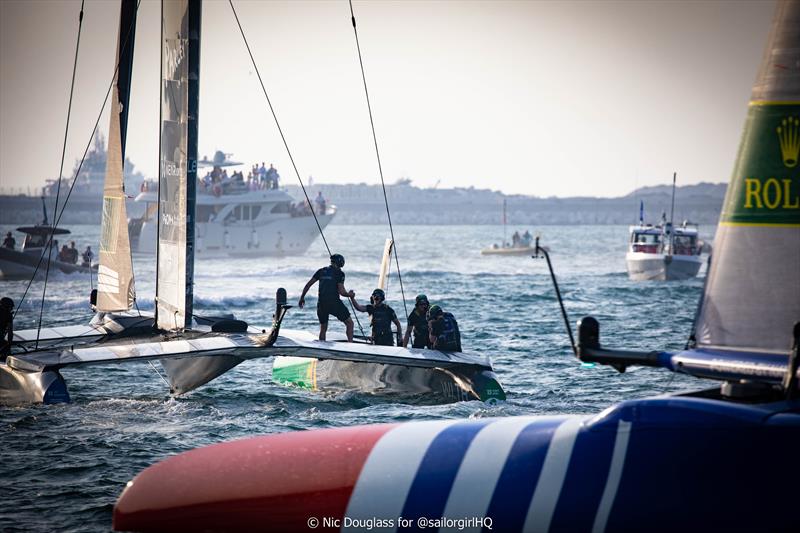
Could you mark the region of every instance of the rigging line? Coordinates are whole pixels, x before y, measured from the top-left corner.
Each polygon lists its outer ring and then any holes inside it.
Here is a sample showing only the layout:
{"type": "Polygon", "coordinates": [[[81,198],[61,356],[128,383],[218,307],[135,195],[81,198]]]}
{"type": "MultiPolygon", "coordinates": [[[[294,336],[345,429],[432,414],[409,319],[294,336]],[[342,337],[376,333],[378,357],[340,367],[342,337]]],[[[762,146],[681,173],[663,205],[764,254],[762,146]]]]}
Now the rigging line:
{"type": "MultiPolygon", "coordinates": [[[[57,227],[56,218],[58,211],[61,184],[63,177],[63,169],[66,151],[74,90],[81,35],[82,26],[84,11],[84,0],[82,0],[79,16],[79,20],[71,81],[68,107],[64,138],[60,165],[59,178],[57,186],[53,215],[54,224],[52,227],[49,240],[51,244],[57,227]]],[[[48,261],[46,265],[44,282],[37,329],[36,344],[34,345],[38,348],[45,299],[51,259],[52,257],[52,244],[47,247],[48,255],[48,261]]]]}
{"type": "Polygon", "coordinates": [[[366,100],[372,132],[376,155],[388,220],[391,238],[393,243],[394,251],[394,255],[405,313],[408,316],[407,306],[397,250],[397,243],[394,236],[393,228],[386,190],[384,178],[372,112],[363,62],[353,8],[352,0],[348,0],[350,8],[352,24],[358,53],[359,61],[365,93],[366,100]]]}
{"type": "Polygon", "coordinates": [[[232,11],[246,47],[257,76],[280,135],[306,200],[311,211],[319,231],[329,255],[331,255],[331,251],[313,207],[294,160],[272,104],[267,92],[247,39],[234,6],[232,0],[229,1],[232,11]]]}
{"type": "MultiPolygon", "coordinates": [[[[329,255],[332,255],[331,250],[318,219],[313,206],[294,160],[272,104],[265,87],[264,83],[239,19],[238,15],[233,4],[232,0],[229,1],[232,11],[246,47],[253,66],[268,104],[270,110],[296,175],[299,182],[309,208],[314,219],[329,255]]],[[[359,329],[363,336],[364,332],[352,302],[348,299],[359,329]]]]}
{"type": "Polygon", "coordinates": [[[159,371],[155,366],[152,361],[148,360],[148,362],[151,367],[155,372],[169,388],[171,388],[170,384],[169,384],[159,371]]]}
{"type": "MultiPolygon", "coordinates": [[[[92,141],[97,130],[115,79],[120,65],[117,62],[113,76],[90,137],[75,173],[60,213],[53,223],[56,228],[64,212],[69,199],[76,183],[92,141]]],[[[53,236],[52,233],[45,248],[42,252],[30,280],[29,280],[19,304],[16,308],[14,314],[14,319],[21,307],[41,265],[48,247],[52,245],[53,236]]],[[[133,22],[128,31],[122,47],[126,47],[133,28],[133,22]]],[[[142,0],[137,1],[137,13],[142,0]]]]}

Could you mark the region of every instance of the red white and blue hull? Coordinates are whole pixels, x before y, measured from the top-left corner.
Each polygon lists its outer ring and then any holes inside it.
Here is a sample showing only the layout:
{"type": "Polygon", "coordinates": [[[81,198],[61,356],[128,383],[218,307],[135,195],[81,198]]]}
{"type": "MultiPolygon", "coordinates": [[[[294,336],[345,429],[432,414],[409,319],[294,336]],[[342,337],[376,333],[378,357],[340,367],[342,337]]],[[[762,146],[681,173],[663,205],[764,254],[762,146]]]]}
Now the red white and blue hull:
{"type": "Polygon", "coordinates": [[[795,447],[800,440],[800,404],[796,401],[752,406],[695,397],[665,397],[625,402],[596,416],[520,417],[420,422],[298,432],[253,438],[193,450],[168,459],[141,472],[126,488],[114,509],[114,529],[145,531],[239,530],[306,531],[310,529],[341,530],[403,531],[438,527],[439,531],[572,531],[788,530],[797,526],[794,491],[789,488],[800,476],[795,447]]]}

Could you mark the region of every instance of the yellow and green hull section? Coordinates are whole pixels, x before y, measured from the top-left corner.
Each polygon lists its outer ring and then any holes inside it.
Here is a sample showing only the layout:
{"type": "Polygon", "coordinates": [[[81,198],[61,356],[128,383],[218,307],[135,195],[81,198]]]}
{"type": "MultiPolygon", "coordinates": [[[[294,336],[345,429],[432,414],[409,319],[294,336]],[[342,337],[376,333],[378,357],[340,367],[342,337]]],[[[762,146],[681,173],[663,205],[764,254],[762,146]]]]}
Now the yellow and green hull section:
{"type": "Polygon", "coordinates": [[[506,400],[506,394],[493,371],[468,365],[446,368],[429,368],[377,363],[370,363],[300,357],[279,356],[274,358],[272,374],[273,381],[281,384],[300,387],[311,390],[344,391],[351,390],[365,393],[410,396],[426,402],[441,403],[476,400],[492,403],[506,400]]]}

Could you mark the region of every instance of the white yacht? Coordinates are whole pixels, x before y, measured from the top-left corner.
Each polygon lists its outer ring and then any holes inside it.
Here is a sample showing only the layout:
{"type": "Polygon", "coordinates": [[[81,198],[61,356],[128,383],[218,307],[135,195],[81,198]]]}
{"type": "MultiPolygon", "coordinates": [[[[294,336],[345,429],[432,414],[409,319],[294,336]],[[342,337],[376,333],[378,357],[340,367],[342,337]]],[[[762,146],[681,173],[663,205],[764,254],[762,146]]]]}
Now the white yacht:
{"type": "Polygon", "coordinates": [[[698,230],[696,226],[685,222],[679,227],[673,228],[671,223],[663,221],[657,226],[640,224],[629,228],[630,234],[629,248],[626,256],[627,268],[630,279],[637,281],[652,280],[659,280],[663,281],[688,279],[696,276],[702,264],[701,256],[702,247],[698,242],[698,230]]]}
{"type": "MultiPolygon", "coordinates": [[[[244,188],[222,190],[218,188],[207,192],[198,190],[196,198],[196,244],[195,253],[197,257],[251,257],[301,255],[308,249],[319,233],[316,220],[305,202],[298,203],[285,191],[277,188],[252,190],[244,188]]],[[[158,193],[154,190],[143,190],[134,201],[146,203],[144,216],[129,221],[132,251],[140,253],[155,253],[157,240],[158,193]]],[[[315,204],[316,218],[323,229],[329,224],[336,212],[336,206],[315,204]]]]}

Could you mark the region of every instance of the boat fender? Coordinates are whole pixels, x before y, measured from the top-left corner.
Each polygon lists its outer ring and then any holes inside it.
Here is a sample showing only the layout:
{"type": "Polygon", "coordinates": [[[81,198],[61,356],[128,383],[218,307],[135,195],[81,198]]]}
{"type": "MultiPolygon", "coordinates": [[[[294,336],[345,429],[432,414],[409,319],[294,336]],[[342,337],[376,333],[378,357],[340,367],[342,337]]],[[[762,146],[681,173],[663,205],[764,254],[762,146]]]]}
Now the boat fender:
{"type": "Polygon", "coordinates": [[[92,289],[90,293],[90,305],[93,310],[97,305],[98,291],[97,289],[92,289]]]}

